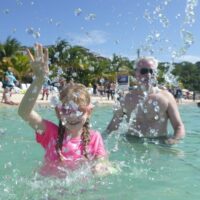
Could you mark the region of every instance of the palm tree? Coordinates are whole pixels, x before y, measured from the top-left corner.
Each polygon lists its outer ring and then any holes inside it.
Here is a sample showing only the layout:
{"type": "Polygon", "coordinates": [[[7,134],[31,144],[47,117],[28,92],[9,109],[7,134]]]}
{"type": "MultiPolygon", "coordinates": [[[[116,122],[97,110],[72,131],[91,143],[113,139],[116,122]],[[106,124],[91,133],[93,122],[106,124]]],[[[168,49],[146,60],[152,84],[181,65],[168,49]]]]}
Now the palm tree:
{"type": "Polygon", "coordinates": [[[89,54],[89,50],[83,47],[79,46],[74,46],[70,48],[68,52],[69,54],[66,64],[64,68],[64,70],[68,79],[73,78],[76,80],[74,81],[79,81],[80,83],[80,78],[81,76],[83,80],[84,78],[84,72],[87,72],[84,70],[87,70],[89,66],[90,61],[89,54]],[[74,78],[73,74],[77,74],[76,75],[74,78]]]}
{"type": "Polygon", "coordinates": [[[1,70],[0,73],[2,73],[6,71],[9,67],[12,68],[13,66],[11,60],[12,57],[16,55],[16,54],[20,49],[21,47],[19,42],[14,38],[8,37],[5,42],[6,43],[0,44],[0,66],[1,70]]]}
{"type": "Polygon", "coordinates": [[[19,53],[17,54],[15,55],[17,56],[12,57],[11,60],[13,67],[13,69],[12,67],[14,73],[17,77],[19,81],[21,81],[26,77],[30,76],[31,75],[31,71],[30,62],[27,56],[23,55],[19,53]]]}
{"type": "Polygon", "coordinates": [[[68,55],[68,51],[71,47],[68,42],[64,40],[59,40],[61,41],[58,41],[56,45],[53,45],[49,47],[49,57],[52,64],[56,65],[61,66],[61,67],[66,65],[66,63],[68,55]]]}
{"type": "Polygon", "coordinates": [[[10,35],[6,40],[4,44],[1,44],[0,49],[0,59],[2,59],[4,57],[10,57],[14,55],[19,51],[21,47],[20,42],[18,42],[15,38],[11,38],[10,35]]]}

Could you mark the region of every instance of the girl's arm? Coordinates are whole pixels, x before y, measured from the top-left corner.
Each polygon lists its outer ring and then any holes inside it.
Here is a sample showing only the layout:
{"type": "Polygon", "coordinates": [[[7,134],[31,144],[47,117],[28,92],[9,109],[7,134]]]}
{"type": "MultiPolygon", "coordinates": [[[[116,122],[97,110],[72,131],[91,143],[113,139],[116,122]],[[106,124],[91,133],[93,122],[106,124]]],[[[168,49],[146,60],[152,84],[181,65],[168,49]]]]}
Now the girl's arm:
{"type": "Polygon", "coordinates": [[[35,56],[32,55],[29,50],[27,50],[28,54],[29,57],[31,61],[31,65],[35,78],[34,80],[26,92],[19,106],[18,113],[25,121],[27,121],[32,128],[38,131],[39,130],[44,131],[44,127],[41,116],[33,110],[33,108],[40,93],[43,84],[45,79],[45,76],[48,75],[49,70],[48,67],[48,50],[46,49],[45,48],[43,53],[43,49],[42,45],[38,44],[35,47],[35,56]]]}

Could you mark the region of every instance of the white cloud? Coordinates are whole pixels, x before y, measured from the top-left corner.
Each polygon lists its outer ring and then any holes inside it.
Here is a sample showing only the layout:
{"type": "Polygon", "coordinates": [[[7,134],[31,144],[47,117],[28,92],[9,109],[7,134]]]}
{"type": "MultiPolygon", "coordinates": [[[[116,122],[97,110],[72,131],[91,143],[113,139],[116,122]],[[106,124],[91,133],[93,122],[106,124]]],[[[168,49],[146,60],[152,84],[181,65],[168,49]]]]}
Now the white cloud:
{"type": "Polygon", "coordinates": [[[200,56],[187,55],[183,55],[185,56],[182,56],[176,59],[175,61],[178,62],[187,61],[193,63],[199,62],[200,60],[200,56]]]}
{"type": "Polygon", "coordinates": [[[82,34],[78,34],[70,33],[68,35],[72,40],[75,44],[78,44],[82,46],[86,46],[102,44],[106,43],[107,39],[107,37],[108,37],[106,32],[98,30],[93,30],[89,32],[85,32],[87,33],[80,35],[82,34]]]}

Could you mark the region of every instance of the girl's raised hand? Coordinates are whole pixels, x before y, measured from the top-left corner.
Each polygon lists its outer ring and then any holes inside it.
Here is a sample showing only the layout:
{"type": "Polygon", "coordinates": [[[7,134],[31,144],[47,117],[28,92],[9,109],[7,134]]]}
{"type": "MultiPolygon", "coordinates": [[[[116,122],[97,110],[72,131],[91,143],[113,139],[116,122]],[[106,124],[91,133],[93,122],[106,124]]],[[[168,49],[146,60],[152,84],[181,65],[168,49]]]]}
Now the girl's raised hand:
{"type": "Polygon", "coordinates": [[[34,75],[39,78],[43,78],[49,74],[48,60],[49,60],[48,50],[47,48],[43,48],[41,44],[36,44],[35,47],[34,57],[31,53],[29,49],[27,49],[27,54],[31,61],[31,65],[34,75]]]}

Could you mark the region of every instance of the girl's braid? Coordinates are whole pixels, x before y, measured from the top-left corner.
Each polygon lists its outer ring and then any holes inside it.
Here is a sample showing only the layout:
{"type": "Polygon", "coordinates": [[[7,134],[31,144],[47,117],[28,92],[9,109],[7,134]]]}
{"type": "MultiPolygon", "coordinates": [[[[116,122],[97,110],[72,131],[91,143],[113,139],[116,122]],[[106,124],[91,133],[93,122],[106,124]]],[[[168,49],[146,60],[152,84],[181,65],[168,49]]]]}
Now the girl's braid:
{"type": "Polygon", "coordinates": [[[59,156],[60,160],[61,158],[61,154],[60,153],[62,149],[63,140],[64,138],[65,128],[62,124],[61,120],[59,120],[58,136],[56,143],[56,151],[59,156]]]}
{"type": "Polygon", "coordinates": [[[87,147],[90,141],[89,125],[89,119],[87,119],[87,120],[83,126],[83,131],[81,135],[82,142],[83,146],[83,152],[82,152],[84,157],[87,159],[89,159],[88,156],[88,152],[87,147]]]}

